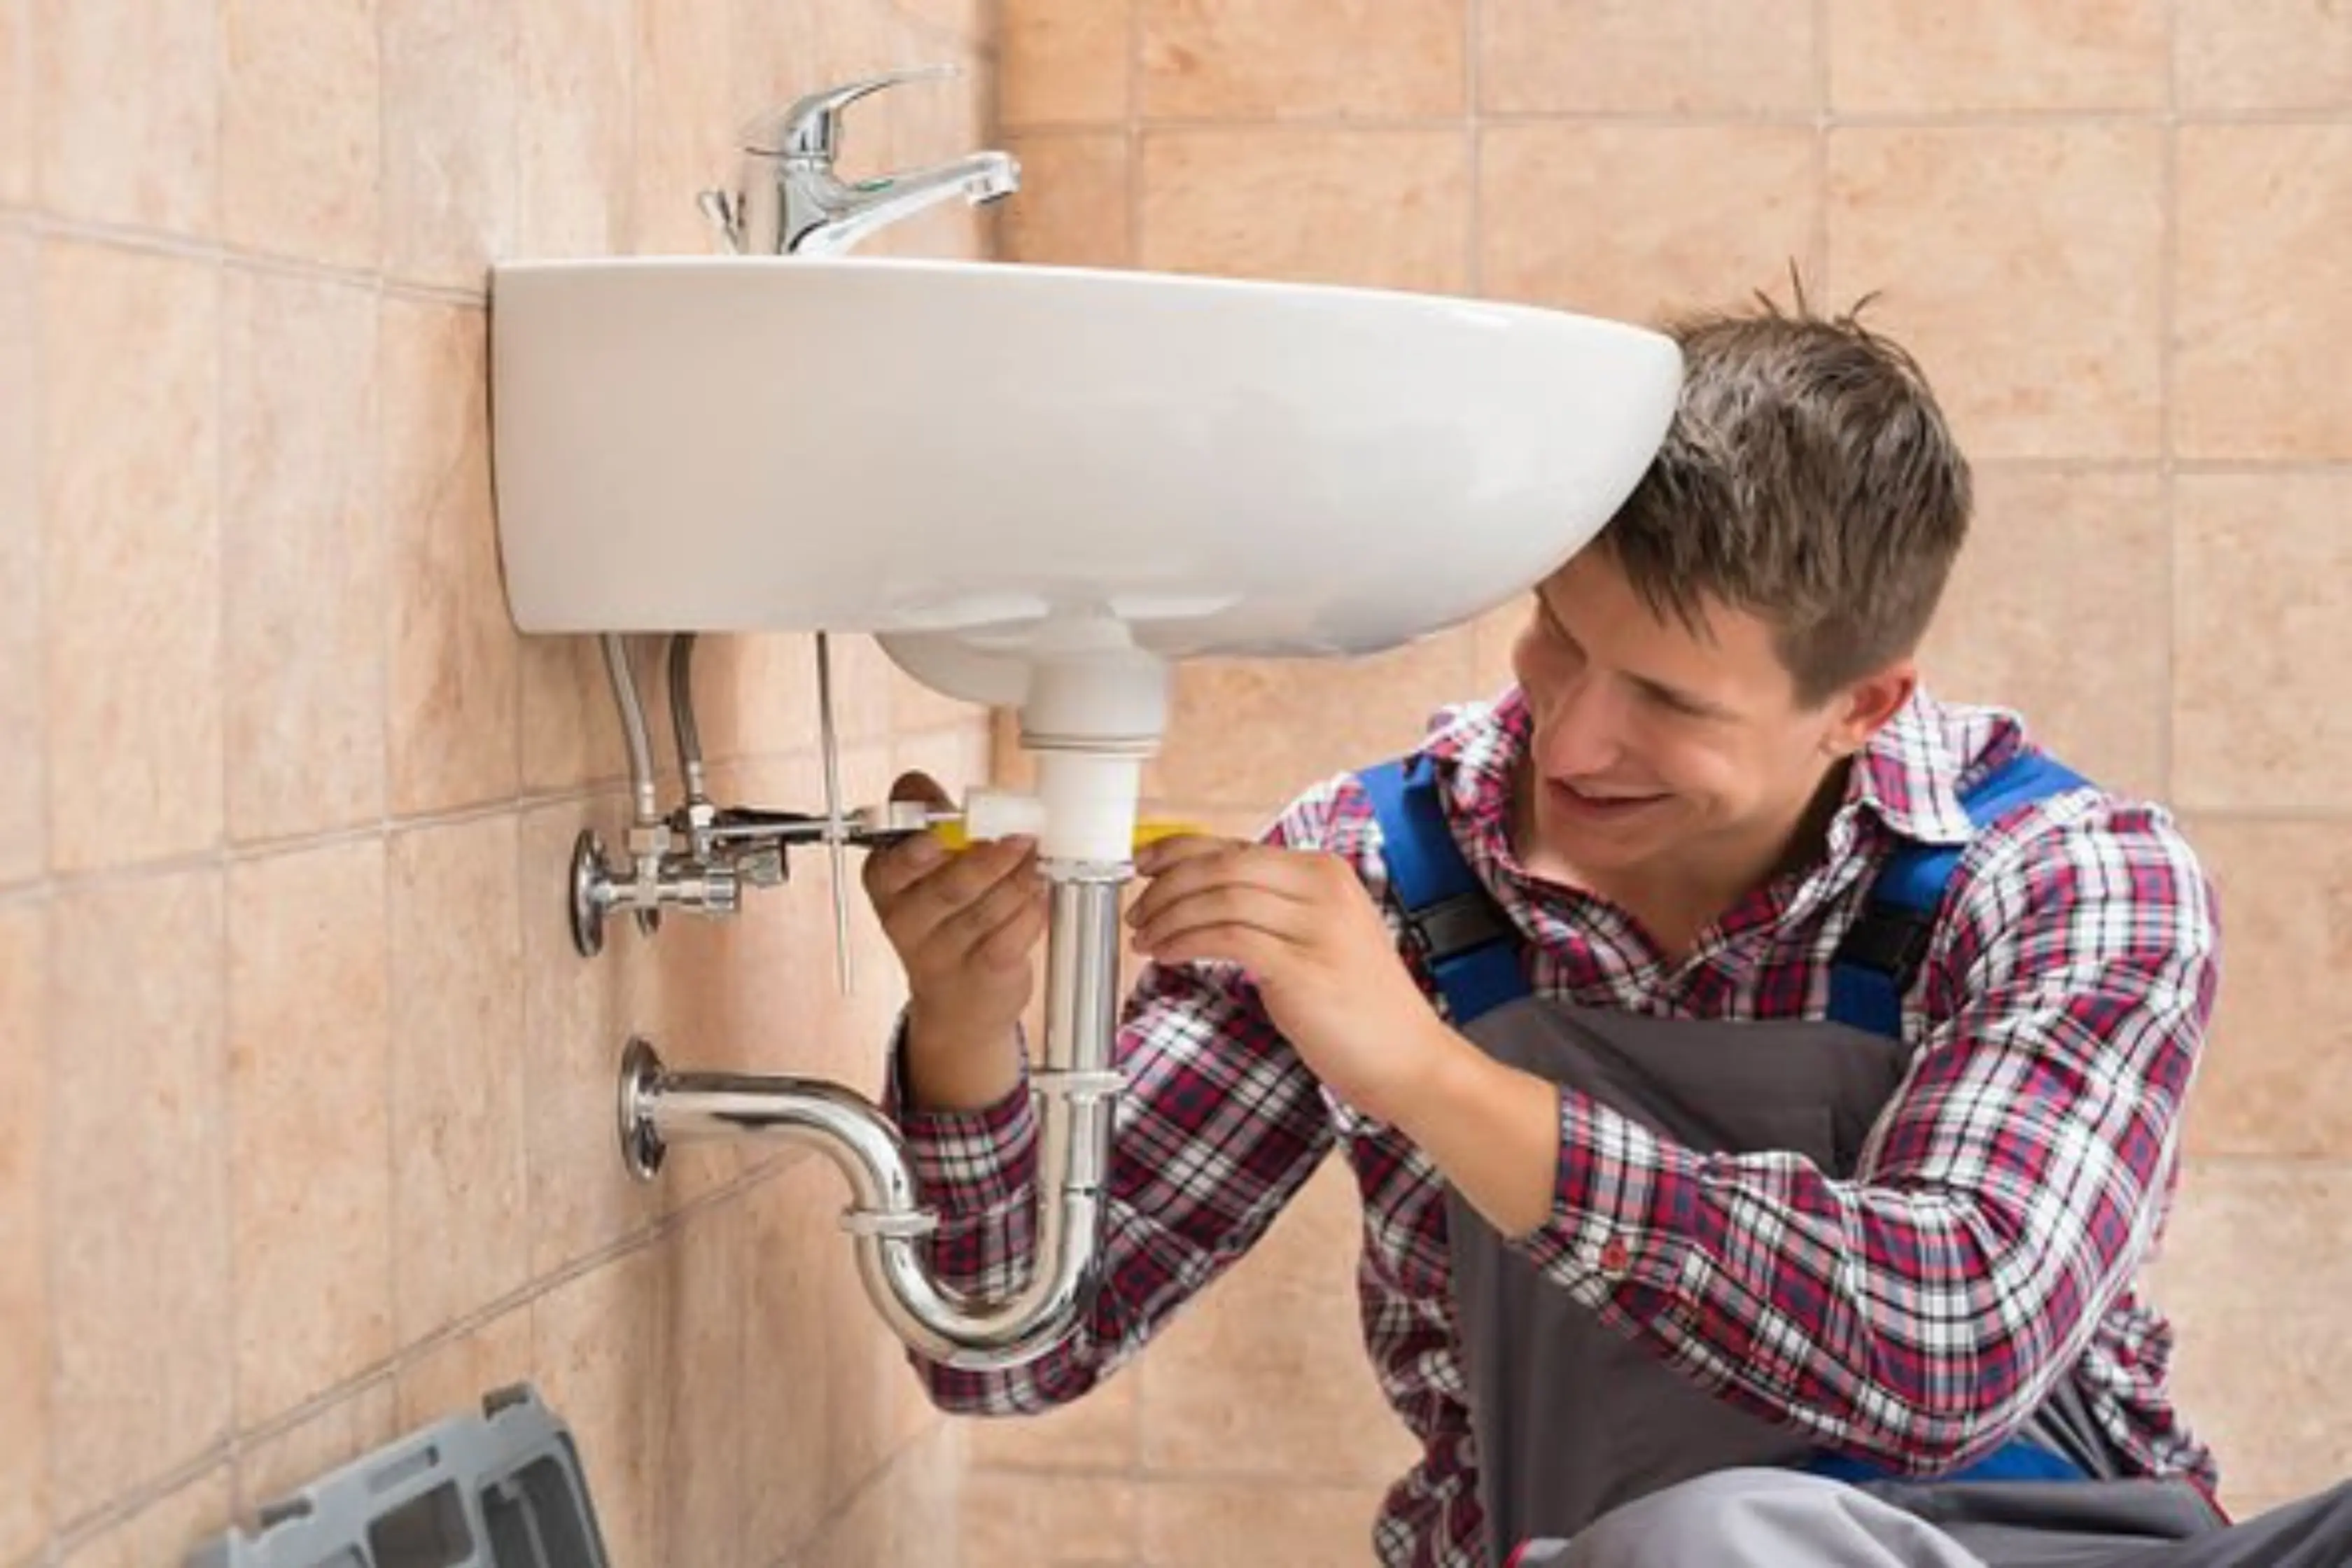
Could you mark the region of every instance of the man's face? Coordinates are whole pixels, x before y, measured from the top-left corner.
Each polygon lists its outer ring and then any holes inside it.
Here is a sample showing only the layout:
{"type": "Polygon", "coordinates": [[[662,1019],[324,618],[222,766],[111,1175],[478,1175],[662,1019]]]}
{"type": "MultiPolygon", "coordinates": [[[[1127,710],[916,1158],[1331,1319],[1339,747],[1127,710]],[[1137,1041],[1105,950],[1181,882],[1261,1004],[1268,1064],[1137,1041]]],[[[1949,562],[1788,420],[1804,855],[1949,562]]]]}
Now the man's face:
{"type": "MultiPolygon", "coordinates": [[[[1719,604],[1707,605],[1705,636],[1650,611],[1603,546],[1583,552],[1538,586],[1530,620],[1512,650],[1514,668],[1531,710],[1528,821],[1539,850],[1587,876],[1714,873],[1777,858],[1835,760],[1860,744],[1892,704],[1884,691],[1865,699],[1848,689],[1817,707],[1803,706],[1764,620],[1719,604]]],[[[1893,703],[1910,689],[1906,672],[1893,703]]]]}

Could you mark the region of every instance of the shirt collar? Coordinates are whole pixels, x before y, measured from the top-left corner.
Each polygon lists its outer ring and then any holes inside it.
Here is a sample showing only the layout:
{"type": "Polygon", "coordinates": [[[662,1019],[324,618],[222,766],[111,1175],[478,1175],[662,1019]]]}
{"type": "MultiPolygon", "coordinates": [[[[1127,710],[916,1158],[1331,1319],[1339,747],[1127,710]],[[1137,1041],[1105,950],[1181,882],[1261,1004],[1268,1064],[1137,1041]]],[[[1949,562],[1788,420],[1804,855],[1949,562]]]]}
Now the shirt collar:
{"type": "Polygon", "coordinates": [[[1957,793],[1962,767],[1949,742],[1942,706],[1922,689],[1915,692],[1853,759],[1842,816],[1858,809],[1870,811],[1898,837],[1937,846],[1964,844],[1971,836],[1971,824],[1957,793]]]}

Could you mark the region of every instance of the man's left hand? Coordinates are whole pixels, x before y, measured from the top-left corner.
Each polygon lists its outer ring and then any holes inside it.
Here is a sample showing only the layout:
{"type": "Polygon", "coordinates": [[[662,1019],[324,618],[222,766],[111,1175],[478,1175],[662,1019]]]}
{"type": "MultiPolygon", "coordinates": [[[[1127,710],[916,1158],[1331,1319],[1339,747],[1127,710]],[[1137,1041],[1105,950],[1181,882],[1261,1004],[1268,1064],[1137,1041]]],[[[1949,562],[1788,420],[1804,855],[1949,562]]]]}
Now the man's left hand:
{"type": "Polygon", "coordinates": [[[1240,965],[1255,982],[1271,1018],[1320,1079],[1350,1106],[1383,1121],[1394,1121],[1453,1040],[1397,951],[1394,938],[1353,868],[1335,855],[1188,835],[1157,841],[1138,853],[1137,870],[1151,880],[1129,914],[1138,952],[1159,963],[1225,960],[1240,965]]]}

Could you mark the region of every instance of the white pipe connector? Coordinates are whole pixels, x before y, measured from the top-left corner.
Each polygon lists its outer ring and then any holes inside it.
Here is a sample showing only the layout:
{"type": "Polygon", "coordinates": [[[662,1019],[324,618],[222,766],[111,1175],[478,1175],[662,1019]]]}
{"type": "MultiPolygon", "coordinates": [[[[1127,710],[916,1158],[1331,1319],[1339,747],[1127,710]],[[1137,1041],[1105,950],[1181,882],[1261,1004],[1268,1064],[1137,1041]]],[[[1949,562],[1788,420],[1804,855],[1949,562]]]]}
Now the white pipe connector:
{"type": "Polygon", "coordinates": [[[1042,826],[1038,839],[1039,858],[1049,868],[1062,865],[1120,867],[1130,863],[1137,822],[1141,767],[1140,759],[1070,751],[1047,751],[1035,753],[1042,826]]]}
{"type": "Polygon", "coordinates": [[[969,790],[964,803],[962,826],[968,837],[974,842],[991,841],[1022,835],[1043,838],[1045,822],[1045,806],[1037,795],[981,789],[969,790]]]}

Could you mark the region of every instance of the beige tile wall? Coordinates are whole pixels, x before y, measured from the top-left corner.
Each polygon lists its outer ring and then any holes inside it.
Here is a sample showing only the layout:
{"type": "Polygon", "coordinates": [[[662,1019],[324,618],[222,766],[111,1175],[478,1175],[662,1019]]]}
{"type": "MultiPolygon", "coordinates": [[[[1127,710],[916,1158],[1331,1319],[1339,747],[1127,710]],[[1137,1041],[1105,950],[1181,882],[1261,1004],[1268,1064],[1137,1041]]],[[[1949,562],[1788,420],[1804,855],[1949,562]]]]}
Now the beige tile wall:
{"type": "MultiPolygon", "coordinates": [[[[2340,697],[2352,492],[2352,387],[2326,347],[2352,334],[2340,237],[2352,232],[2352,16],[2325,0],[2001,0],[1967,7],[1841,0],[1003,0],[1001,110],[1032,178],[1006,216],[1015,258],[1444,289],[1629,317],[1784,287],[1791,260],[1830,302],[1883,289],[1876,319],[1917,347],[1979,466],[1979,530],[1930,652],[1946,694],[2016,703],[2080,766],[2183,807],[2224,889],[2231,968],[2193,1124],[2185,1195],[2156,1288],[2182,1325],[2179,1381],[2189,1411],[2221,1447],[2232,1500],[2252,1505],[2352,1472],[2344,1258],[2352,1255],[2352,1098],[2334,984],[2352,957],[2352,714],[2340,697]]],[[[1403,1448],[1361,1368],[1351,1316],[1352,1197],[1327,1174],[1249,1264],[1093,1400],[1035,1422],[976,1426],[966,1504],[970,1564],[1361,1563],[1364,1522],[1403,1448]]],[[[1253,666],[1185,671],[1154,790],[1166,809],[1249,827],[1305,782],[1408,743],[1431,703],[1499,683],[1513,608],[1466,630],[1352,668],[1253,666]]]]}
{"type": "MultiPolygon", "coordinates": [[[[649,943],[625,928],[595,963],[571,952],[559,901],[573,834],[620,826],[622,754],[601,668],[583,642],[519,639],[507,620],[495,557],[485,375],[485,265],[490,257],[709,249],[694,191],[732,173],[731,131],[758,108],[881,67],[960,59],[967,79],[860,107],[847,156],[861,170],[965,152],[993,113],[994,47],[978,5],[913,0],[0,0],[0,1564],[164,1564],[278,1491],[518,1377],[534,1380],[580,1436],[615,1563],[625,1568],[849,1568],[940,1561],[962,1470],[963,1436],[931,1412],[856,1288],[831,1168],[804,1158],[684,1151],[657,1186],[627,1182],[611,1143],[612,1073],[625,1033],[651,1031],[678,1063],[830,1073],[872,1087],[896,984],[877,930],[860,918],[861,993],[836,997],[821,867],[723,930],[679,921],[649,943]]],[[[784,637],[705,645],[701,713],[718,782],[740,797],[806,807],[818,790],[809,643],[784,637]]],[[[959,784],[986,772],[986,718],[914,689],[860,639],[838,649],[847,773],[866,798],[903,763],[959,784]]],[[[959,209],[890,237],[906,253],[982,255],[992,237],[959,209]]]]}

